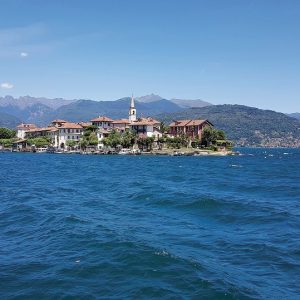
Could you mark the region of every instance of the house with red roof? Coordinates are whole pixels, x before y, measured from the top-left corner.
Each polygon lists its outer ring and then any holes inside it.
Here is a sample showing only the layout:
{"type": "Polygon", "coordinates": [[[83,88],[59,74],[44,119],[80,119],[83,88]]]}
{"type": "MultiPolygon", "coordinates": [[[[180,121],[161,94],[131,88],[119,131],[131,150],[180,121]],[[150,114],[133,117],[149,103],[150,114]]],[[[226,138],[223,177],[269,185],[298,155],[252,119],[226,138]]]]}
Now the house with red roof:
{"type": "Polygon", "coordinates": [[[192,139],[192,140],[196,138],[201,139],[202,135],[203,129],[208,126],[212,127],[213,125],[212,123],[207,120],[187,119],[189,120],[178,120],[174,121],[169,125],[170,127],[169,135],[176,137],[184,135],[192,139]]]}

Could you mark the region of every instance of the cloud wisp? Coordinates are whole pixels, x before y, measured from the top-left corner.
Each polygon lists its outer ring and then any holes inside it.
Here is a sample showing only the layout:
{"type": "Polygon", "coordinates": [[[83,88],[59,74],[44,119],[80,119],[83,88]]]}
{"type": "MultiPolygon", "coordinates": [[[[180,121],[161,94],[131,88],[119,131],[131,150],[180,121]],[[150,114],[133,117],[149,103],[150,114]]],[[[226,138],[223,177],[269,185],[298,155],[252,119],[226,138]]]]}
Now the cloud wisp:
{"type": "Polygon", "coordinates": [[[24,58],[28,57],[29,54],[26,52],[21,52],[20,55],[20,57],[24,58]]]}
{"type": "Polygon", "coordinates": [[[0,88],[3,89],[11,89],[15,86],[11,83],[7,82],[4,82],[0,84],[0,88]]]}

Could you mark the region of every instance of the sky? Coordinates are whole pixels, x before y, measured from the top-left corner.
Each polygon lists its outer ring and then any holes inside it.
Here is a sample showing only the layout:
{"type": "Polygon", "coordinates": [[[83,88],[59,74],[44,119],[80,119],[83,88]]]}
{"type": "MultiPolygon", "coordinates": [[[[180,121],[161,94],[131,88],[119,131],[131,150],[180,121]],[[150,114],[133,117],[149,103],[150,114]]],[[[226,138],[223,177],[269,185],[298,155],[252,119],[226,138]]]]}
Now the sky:
{"type": "Polygon", "coordinates": [[[200,99],[216,104],[240,104],[279,111],[287,113],[300,111],[300,0],[125,0],[0,0],[0,96],[8,95],[74,99],[115,100],[132,94],[139,96],[155,93],[165,98],[200,99]]]}

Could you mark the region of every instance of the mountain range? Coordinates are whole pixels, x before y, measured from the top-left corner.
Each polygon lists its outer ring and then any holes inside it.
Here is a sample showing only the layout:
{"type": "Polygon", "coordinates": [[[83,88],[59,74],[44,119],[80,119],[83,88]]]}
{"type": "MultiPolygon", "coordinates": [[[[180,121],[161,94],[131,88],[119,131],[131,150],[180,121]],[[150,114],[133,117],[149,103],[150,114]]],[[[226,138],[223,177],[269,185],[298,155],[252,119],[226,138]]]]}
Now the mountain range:
{"type": "Polygon", "coordinates": [[[300,113],[293,113],[289,114],[289,116],[297,119],[300,120],[300,113]]]}
{"type": "MultiPolygon", "coordinates": [[[[10,114],[12,117],[11,124],[14,125],[14,122],[20,121],[28,123],[34,123],[41,126],[47,125],[52,120],[57,118],[70,120],[75,122],[89,120],[100,115],[106,115],[112,118],[122,118],[127,117],[130,101],[129,97],[122,98],[114,101],[74,100],[40,98],[36,98],[28,96],[17,98],[10,96],[0,97],[0,112],[7,114],[5,119],[9,118],[10,114]]],[[[180,111],[184,108],[193,106],[198,107],[213,104],[200,100],[168,100],[156,95],[153,94],[141,97],[137,97],[135,103],[137,110],[141,116],[154,116],[161,113],[170,113],[180,111]]],[[[2,118],[0,118],[0,126],[5,126],[1,123],[2,118]]]]}
{"type": "Polygon", "coordinates": [[[300,121],[285,114],[276,112],[270,110],[266,110],[240,105],[226,105],[220,105],[208,106],[200,108],[190,108],[183,111],[173,113],[161,114],[158,118],[167,124],[173,120],[184,119],[207,119],[214,124],[214,126],[225,131],[228,138],[241,145],[281,146],[286,147],[284,146],[300,147],[300,121]]]}
{"type": "MultiPolygon", "coordinates": [[[[213,105],[200,99],[195,100],[181,99],[165,99],[158,95],[152,94],[136,98],[135,104],[139,116],[151,116],[163,121],[167,124],[173,120],[180,119],[209,119],[216,127],[225,131],[230,139],[242,145],[288,146],[300,146],[300,126],[299,113],[288,115],[268,110],[264,110],[246,106],[238,105],[213,105]]],[[[15,128],[20,122],[33,123],[40,126],[46,126],[54,119],[64,119],[75,122],[92,120],[91,119],[102,114],[115,119],[127,118],[130,102],[130,97],[125,97],[114,101],[74,100],[40,98],[36,98],[28,96],[17,98],[10,96],[0,97],[0,127],[4,127],[15,128]]]]}

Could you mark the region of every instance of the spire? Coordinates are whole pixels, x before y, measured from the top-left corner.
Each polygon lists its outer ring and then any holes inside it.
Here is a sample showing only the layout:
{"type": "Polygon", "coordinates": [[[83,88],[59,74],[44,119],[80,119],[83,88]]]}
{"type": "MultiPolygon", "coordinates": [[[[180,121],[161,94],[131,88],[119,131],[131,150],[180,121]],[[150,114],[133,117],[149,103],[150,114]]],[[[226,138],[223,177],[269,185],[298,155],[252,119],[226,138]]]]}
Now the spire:
{"type": "Polygon", "coordinates": [[[136,121],[136,111],[135,107],[133,94],[132,94],[130,106],[129,113],[129,119],[130,123],[136,121]]]}
{"type": "Polygon", "coordinates": [[[134,108],[135,107],[134,102],[134,98],[132,93],[131,101],[130,108],[134,108]]]}

